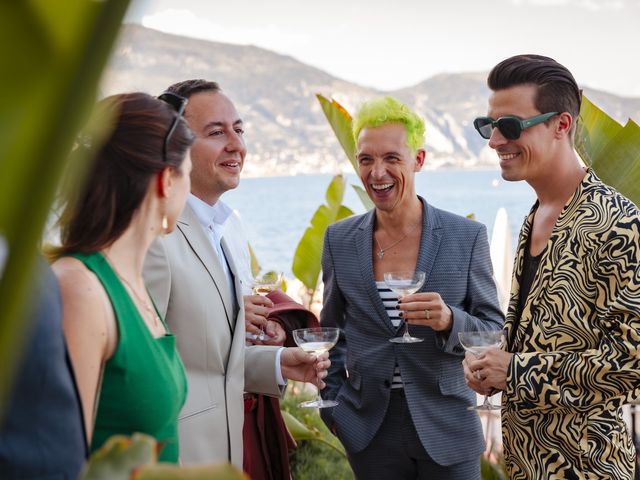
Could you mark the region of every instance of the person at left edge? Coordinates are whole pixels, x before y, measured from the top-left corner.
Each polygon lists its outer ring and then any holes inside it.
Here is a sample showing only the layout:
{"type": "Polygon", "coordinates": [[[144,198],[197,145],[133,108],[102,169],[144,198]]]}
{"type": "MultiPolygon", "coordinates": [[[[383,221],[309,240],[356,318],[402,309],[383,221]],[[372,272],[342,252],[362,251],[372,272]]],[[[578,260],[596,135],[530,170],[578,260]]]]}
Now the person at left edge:
{"type": "Polygon", "coordinates": [[[131,93],[107,97],[102,104],[115,116],[115,126],[107,142],[95,151],[95,159],[80,195],[68,201],[61,218],[61,242],[53,268],[60,282],[63,301],[63,326],[78,384],[91,450],[97,450],[111,435],[141,432],[155,437],[162,446],[159,457],[160,461],[177,462],[179,458],[177,426],[178,414],[185,400],[187,387],[183,364],[175,347],[175,339],[158,313],[142,279],[142,267],[146,252],[153,239],[172,230],[189,193],[191,162],[188,152],[194,138],[181,115],[186,100],[173,94],[161,95],[163,101],[142,93],[131,93]]]}

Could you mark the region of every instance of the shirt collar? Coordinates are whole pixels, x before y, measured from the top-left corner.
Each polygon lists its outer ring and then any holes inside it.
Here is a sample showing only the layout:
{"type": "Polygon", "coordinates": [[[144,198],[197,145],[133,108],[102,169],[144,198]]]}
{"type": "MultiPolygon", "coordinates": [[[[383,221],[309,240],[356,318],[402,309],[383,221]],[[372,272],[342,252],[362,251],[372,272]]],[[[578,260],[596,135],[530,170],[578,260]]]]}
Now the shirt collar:
{"type": "Polygon", "coordinates": [[[210,205],[194,195],[189,193],[187,200],[188,205],[192,208],[200,224],[206,229],[215,224],[219,226],[223,226],[230,216],[233,211],[230,207],[220,200],[212,205],[210,205]]]}

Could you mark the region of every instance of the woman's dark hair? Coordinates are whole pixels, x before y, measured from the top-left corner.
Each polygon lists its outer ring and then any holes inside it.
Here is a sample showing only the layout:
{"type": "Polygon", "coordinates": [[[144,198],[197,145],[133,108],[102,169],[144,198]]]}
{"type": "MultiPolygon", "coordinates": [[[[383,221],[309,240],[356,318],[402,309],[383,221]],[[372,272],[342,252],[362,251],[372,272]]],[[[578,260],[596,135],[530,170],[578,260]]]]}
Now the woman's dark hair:
{"type": "Polygon", "coordinates": [[[516,86],[530,84],[537,86],[537,94],[534,100],[534,105],[541,113],[554,112],[569,112],[574,119],[573,130],[579,114],[581,101],[581,92],[573,76],[568,69],[551,58],[532,54],[514,56],[506,59],[495,66],[489,74],[487,82],[489,88],[493,91],[501,90],[516,86]]]}
{"type": "Polygon", "coordinates": [[[54,255],[75,252],[90,252],[99,250],[113,243],[128,227],[134,213],[140,206],[154,176],[168,166],[174,168],[181,174],[181,165],[194,137],[183,118],[177,118],[177,125],[168,142],[166,162],[163,158],[163,146],[165,137],[177,114],[172,106],[145,93],[128,93],[108,97],[100,102],[105,111],[113,112],[114,126],[106,142],[90,155],[93,163],[88,169],[83,188],[65,201],[64,210],[59,221],[61,241],[61,247],[55,250],[54,255]]]}

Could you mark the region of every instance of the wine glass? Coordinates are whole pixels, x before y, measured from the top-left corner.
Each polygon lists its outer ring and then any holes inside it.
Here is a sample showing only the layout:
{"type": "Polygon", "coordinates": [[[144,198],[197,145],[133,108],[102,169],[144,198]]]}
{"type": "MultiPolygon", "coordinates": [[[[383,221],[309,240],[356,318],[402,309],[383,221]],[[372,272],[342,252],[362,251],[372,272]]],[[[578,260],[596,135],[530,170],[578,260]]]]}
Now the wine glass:
{"type": "MultiPolygon", "coordinates": [[[[252,293],[262,296],[266,296],[271,292],[279,288],[282,281],[282,274],[274,271],[269,271],[257,275],[253,278],[252,289],[252,293]]],[[[249,334],[246,336],[252,340],[258,340],[262,341],[266,339],[266,334],[264,330],[264,325],[260,325],[260,334],[256,335],[254,334],[249,334]]]]}
{"type": "MultiPolygon", "coordinates": [[[[419,290],[425,280],[425,272],[419,271],[401,271],[397,272],[384,272],[384,281],[389,288],[400,297],[406,295],[412,294],[419,290]]],[[[405,318],[404,322],[405,326],[405,330],[402,337],[396,337],[389,339],[390,342],[397,343],[414,343],[423,342],[423,338],[414,337],[409,334],[408,323],[405,318]]]]}
{"type": "MultiPolygon", "coordinates": [[[[293,337],[297,345],[306,352],[314,354],[318,356],[330,350],[338,341],[340,330],[339,328],[325,327],[315,327],[313,328],[297,329],[293,331],[293,337]]],[[[315,400],[300,403],[298,407],[309,408],[322,408],[333,407],[339,404],[334,400],[322,400],[320,393],[320,389],[318,389],[317,396],[315,400]]]]}
{"type": "MultiPolygon", "coordinates": [[[[499,330],[493,331],[470,331],[458,333],[459,341],[463,348],[477,357],[490,348],[500,348],[504,340],[503,331],[499,330]]],[[[502,407],[491,403],[489,395],[485,395],[483,405],[469,407],[468,410],[498,410],[502,407]]],[[[479,375],[476,371],[477,378],[479,379],[479,375]]]]}

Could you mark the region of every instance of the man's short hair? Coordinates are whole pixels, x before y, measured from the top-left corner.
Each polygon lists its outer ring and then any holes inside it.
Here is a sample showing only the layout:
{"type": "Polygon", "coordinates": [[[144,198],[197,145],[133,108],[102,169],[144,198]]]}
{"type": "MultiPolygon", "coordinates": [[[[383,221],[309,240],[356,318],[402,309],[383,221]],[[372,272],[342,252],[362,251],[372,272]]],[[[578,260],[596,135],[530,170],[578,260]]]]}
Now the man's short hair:
{"type": "Polygon", "coordinates": [[[405,127],[407,140],[407,145],[413,153],[424,147],[425,125],[423,119],[409,108],[409,107],[390,96],[384,97],[376,98],[364,103],[355,115],[352,124],[352,130],[356,143],[361,130],[365,128],[373,128],[389,124],[401,124],[405,127]]]}
{"type": "Polygon", "coordinates": [[[173,84],[166,90],[189,99],[194,94],[201,92],[211,92],[215,93],[223,91],[222,90],[217,82],[200,79],[190,79],[173,84]]]}
{"type": "Polygon", "coordinates": [[[512,87],[529,84],[537,86],[537,93],[534,100],[534,105],[541,113],[556,112],[568,112],[575,119],[571,130],[575,130],[575,125],[580,111],[581,97],[581,92],[571,72],[552,58],[531,54],[513,56],[504,60],[495,66],[489,74],[487,81],[488,87],[493,91],[503,90],[512,87]]]}

